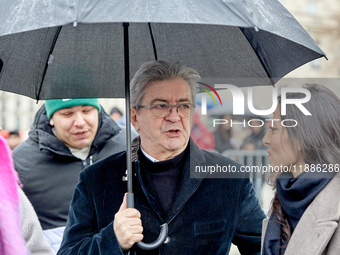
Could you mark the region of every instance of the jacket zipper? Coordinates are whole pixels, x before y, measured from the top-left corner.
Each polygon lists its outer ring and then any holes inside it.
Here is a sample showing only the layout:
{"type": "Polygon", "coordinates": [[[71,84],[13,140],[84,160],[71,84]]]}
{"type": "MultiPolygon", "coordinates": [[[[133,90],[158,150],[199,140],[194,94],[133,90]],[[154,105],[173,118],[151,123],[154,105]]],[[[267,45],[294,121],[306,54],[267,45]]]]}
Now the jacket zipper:
{"type": "MultiPolygon", "coordinates": [[[[82,161],[83,167],[89,166],[88,165],[88,164],[86,160],[87,159],[83,160],[82,161]]],[[[89,162],[90,160],[89,165],[91,165],[93,164],[93,157],[92,154],[89,158],[89,162]]]]}

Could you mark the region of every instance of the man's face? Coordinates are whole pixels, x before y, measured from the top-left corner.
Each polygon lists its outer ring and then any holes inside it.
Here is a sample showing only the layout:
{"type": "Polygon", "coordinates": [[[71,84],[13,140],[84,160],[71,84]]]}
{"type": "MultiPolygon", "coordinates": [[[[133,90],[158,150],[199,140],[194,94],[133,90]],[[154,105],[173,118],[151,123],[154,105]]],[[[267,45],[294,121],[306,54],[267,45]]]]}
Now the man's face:
{"type": "MultiPolygon", "coordinates": [[[[174,107],[166,116],[155,117],[151,109],[145,108],[140,109],[139,112],[135,109],[131,109],[131,120],[133,125],[137,131],[140,131],[141,143],[143,150],[151,156],[161,161],[162,160],[170,159],[179,154],[185,149],[189,140],[191,127],[191,114],[185,117],[181,116],[174,107]]],[[[170,104],[191,103],[190,98],[190,87],[188,83],[180,78],[177,78],[172,80],[159,81],[151,83],[148,86],[142,101],[142,105],[165,104],[170,104]]]]}
{"type": "Polygon", "coordinates": [[[91,144],[97,132],[98,126],[98,111],[96,107],[85,105],[80,105],[62,109],[57,111],[53,114],[51,119],[50,124],[55,127],[56,133],[57,138],[63,142],[64,142],[67,147],[72,148],[81,149],[91,144]]]}

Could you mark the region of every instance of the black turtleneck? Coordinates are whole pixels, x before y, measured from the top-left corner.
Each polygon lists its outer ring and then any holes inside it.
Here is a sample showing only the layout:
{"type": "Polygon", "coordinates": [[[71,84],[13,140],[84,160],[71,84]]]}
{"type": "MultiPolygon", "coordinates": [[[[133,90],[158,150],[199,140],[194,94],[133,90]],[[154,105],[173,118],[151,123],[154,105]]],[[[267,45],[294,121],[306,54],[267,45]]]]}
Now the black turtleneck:
{"type": "Polygon", "coordinates": [[[175,200],[176,193],[182,177],[182,174],[187,156],[188,146],[183,152],[171,159],[163,161],[157,162],[153,162],[146,157],[140,149],[138,152],[139,159],[140,161],[141,171],[149,176],[162,206],[164,215],[167,215],[171,208],[175,200]]]}

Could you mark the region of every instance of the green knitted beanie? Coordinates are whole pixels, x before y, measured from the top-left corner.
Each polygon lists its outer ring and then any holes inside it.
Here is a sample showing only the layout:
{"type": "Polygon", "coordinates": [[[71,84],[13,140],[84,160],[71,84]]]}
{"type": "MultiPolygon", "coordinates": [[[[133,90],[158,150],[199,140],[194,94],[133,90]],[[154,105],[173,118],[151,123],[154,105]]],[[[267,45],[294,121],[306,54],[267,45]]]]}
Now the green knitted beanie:
{"type": "Polygon", "coordinates": [[[55,112],[61,109],[79,105],[89,105],[94,107],[98,109],[99,113],[101,109],[98,98],[78,98],[76,99],[53,99],[45,100],[45,107],[47,114],[48,118],[50,119],[54,112],[55,112]]]}

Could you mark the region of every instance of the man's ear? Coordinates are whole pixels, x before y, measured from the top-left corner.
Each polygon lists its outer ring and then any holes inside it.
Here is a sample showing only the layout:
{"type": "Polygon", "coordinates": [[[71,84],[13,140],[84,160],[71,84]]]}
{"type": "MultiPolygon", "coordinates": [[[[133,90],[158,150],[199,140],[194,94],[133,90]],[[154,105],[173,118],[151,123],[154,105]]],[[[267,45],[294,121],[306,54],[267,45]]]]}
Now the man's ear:
{"type": "Polygon", "coordinates": [[[53,126],[54,126],[54,122],[52,117],[50,120],[50,125],[53,126]]]}
{"type": "Polygon", "coordinates": [[[130,111],[131,123],[136,130],[137,131],[139,131],[140,130],[137,116],[138,114],[138,110],[134,108],[130,108],[130,111]]]}

